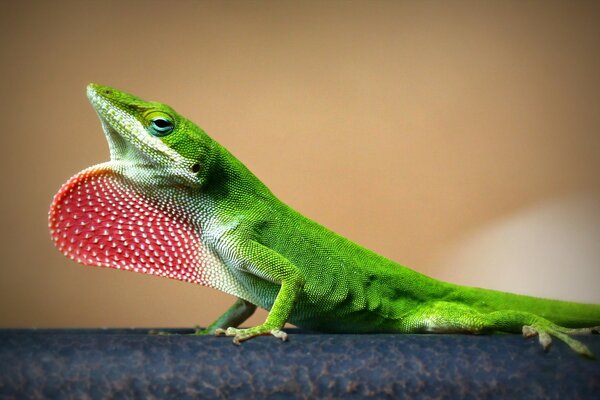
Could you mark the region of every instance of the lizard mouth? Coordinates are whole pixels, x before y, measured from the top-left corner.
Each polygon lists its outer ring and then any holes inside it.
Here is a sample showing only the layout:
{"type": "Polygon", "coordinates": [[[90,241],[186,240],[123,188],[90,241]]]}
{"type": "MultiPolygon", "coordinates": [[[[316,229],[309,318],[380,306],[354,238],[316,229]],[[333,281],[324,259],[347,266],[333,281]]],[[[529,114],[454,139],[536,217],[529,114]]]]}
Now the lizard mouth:
{"type": "MultiPolygon", "coordinates": [[[[158,139],[149,135],[144,126],[134,115],[131,105],[127,105],[119,101],[119,97],[122,93],[114,89],[92,83],[87,86],[87,97],[100,118],[105,135],[109,145],[111,160],[134,159],[152,161],[156,163],[172,163],[178,161],[181,157],[158,139]]],[[[135,106],[136,110],[148,108],[149,104],[140,99],[135,98],[137,105],[135,106]]]]}
{"type": "Polygon", "coordinates": [[[128,154],[137,150],[135,137],[140,137],[143,130],[142,124],[128,113],[121,111],[118,104],[110,100],[109,96],[113,93],[111,89],[99,86],[95,84],[90,84],[87,88],[87,97],[98,115],[109,146],[110,156],[111,160],[116,161],[126,159],[128,154]]]}
{"type": "Polygon", "coordinates": [[[188,186],[196,187],[196,175],[192,169],[192,165],[195,161],[185,159],[173,149],[164,143],[161,139],[150,134],[140,118],[146,112],[155,108],[155,103],[145,101],[136,97],[109,87],[97,85],[92,83],[87,86],[87,95],[89,100],[99,117],[109,146],[111,162],[113,162],[113,169],[129,177],[142,176],[146,177],[139,184],[144,186],[144,182],[150,182],[167,177],[188,186]]]}

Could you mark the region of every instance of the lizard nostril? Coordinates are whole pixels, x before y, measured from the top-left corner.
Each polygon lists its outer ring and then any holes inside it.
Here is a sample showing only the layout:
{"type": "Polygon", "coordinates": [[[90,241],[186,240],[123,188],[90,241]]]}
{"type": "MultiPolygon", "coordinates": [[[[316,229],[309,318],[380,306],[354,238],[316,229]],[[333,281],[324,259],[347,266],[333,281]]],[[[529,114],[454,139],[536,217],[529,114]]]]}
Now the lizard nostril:
{"type": "Polygon", "coordinates": [[[192,166],[191,168],[192,172],[196,173],[200,171],[200,165],[197,163],[193,165],[192,166]]]}

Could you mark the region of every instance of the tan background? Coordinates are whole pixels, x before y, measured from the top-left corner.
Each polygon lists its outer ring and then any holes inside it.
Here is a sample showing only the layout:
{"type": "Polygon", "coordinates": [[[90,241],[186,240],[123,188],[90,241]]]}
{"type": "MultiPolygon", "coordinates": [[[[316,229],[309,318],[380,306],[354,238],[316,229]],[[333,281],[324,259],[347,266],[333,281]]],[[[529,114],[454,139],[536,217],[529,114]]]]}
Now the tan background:
{"type": "Polygon", "coordinates": [[[599,303],[600,181],[600,13],[599,2],[321,2],[281,3],[249,2],[74,2],[5,2],[2,6],[2,158],[2,257],[0,285],[0,325],[32,327],[87,326],[185,326],[205,324],[222,312],[232,299],[213,290],[166,279],[77,265],[54,250],[47,231],[46,213],[53,194],[68,177],[87,166],[108,159],[107,147],[96,117],[85,97],[85,85],[90,81],[111,85],[147,98],[166,102],[200,125],[248,165],[278,196],[310,217],[356,241],[417,270],[455,282],[599,303]]]}

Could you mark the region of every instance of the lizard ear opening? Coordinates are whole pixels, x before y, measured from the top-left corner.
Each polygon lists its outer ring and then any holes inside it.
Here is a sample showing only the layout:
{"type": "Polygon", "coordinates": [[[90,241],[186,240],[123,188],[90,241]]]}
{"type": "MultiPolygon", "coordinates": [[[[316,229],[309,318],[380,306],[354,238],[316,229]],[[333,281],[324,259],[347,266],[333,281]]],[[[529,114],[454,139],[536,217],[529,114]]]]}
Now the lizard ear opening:
{"type": "Polygon", "coordinates": [[[200,170],[200,164],[196,163],[192,165],[191,169],[193,173],[198,173],[200,170]]]}

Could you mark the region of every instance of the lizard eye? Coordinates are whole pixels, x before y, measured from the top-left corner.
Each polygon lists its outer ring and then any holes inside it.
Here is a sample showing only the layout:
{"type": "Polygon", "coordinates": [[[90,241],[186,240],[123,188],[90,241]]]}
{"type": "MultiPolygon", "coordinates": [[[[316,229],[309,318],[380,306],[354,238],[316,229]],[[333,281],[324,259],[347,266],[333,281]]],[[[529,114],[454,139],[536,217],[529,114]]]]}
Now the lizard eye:
{"type": "Polygon", "coordinates": [[[173,123],[169,120],[165,118],[161,117],[156,117],[151,120],[150,125],[150,133],[155,136],[160,137],[165,136],[169,134],[173,131],[174,127],[173,123]]]}

